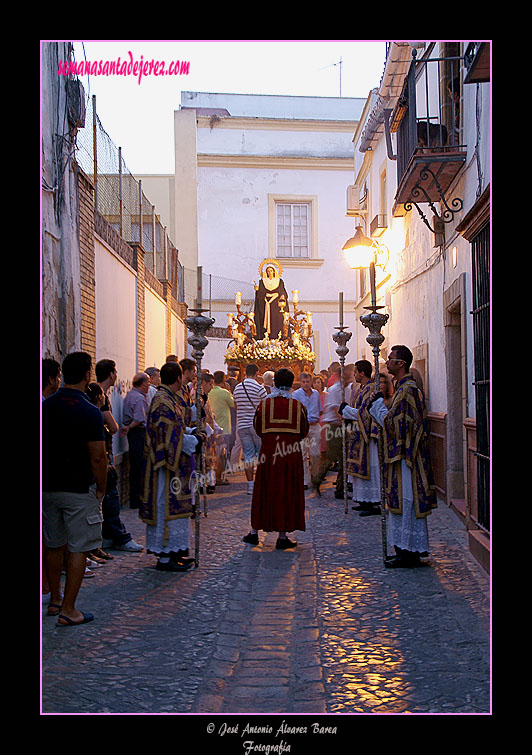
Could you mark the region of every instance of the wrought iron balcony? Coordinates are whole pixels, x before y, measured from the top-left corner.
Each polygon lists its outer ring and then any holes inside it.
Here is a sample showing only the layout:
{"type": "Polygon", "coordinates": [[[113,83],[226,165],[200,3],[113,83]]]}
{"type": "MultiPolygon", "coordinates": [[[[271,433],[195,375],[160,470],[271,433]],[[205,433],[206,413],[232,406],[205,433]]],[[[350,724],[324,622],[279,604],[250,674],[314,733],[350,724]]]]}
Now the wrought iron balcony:
{"type": "Polygon", "coordinates": [[[470,42],[467,47],[465,53],[464,60],[467,71],[466,75],[464,79],[464,84],[471,83],[482,83],[490,81],[490,42],[470,42]]]}
{"type": "Polygon", "coordinates": [[[449,188],[466,161],[466,147],[460,143],[462,134],[460,84],[457,74],[461,57],[430,58],[417,62],[415,49],[412,62],[404,84],[403,91],[389,120],[389,131],[397,134],[397,175],[398,187],[395,198],[395,205],[404,205],[404,210],[410,211],[414,205],[424,221],[434,232],[418,205],[428,203],[441,226],[441,221],[450,222],[456,212],[462,209],[462,200],[458,198],[449,199],[449,188]],[[433,203],[441,203],[441,218],[433,203]]]}

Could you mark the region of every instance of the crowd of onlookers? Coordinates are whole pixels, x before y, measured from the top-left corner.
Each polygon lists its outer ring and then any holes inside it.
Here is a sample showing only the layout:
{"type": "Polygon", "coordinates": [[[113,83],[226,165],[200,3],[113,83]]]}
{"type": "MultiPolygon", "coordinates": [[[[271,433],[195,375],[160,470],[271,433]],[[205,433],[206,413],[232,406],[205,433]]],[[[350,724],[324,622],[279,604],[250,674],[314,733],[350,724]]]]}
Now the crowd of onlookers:
{"type": "MultiPolygon", "coordinates": [[[[144,457],[144,442],[149,406],[161,382],[159,368],[149,367],[133,376],[130,389],[124,397],[120,408],[121,418],[117,420],[111,393],[118,380],[117,364],[111,359],[101,359],[95,365],[93,374],[90,356],[81,351],[66,357],[62,365],[50,358],[42,359],[42,395],[46,432],[43,436],[43,465],[52,466],[57,479],[50,482],[50,471],[44,470],[43,501],[58,487],[77,494],[76,483],[65,459],[48,451],[45,459],[44,448],[58,439],[62,449],[74,449],[78,440],[75,428],[57,427],[68,414],[68,398],[73,407],[76,399],[77,420],[85,433],[86,427],[92,427],[86,441],[91,454],[93,447],[105,458],[97,462],[87,456],[85,467],[99,463],[105,471],[104,492],[100,499],[101,542],[86,550],[82,579],[94,578],[97,569],[114,557],[108,550],[137,553],[144,548],[134,540],[122,521],[119,476],[114,459],[113,447],[121,439],[127,438],[128,470],[127,476],[129,508],[139,508],[144,457]],[[89,412],[83,401],[88,402],[98,413],[89,412]]],[[[248,364],[241,374],[237,366],[215,371],[202,370],[198,386],[195,361],[169,354],[166,362],[179,362],[191,405],[196,406],[196,391],[200,390],[201,422],[207,437],[204,448],[204,467],[199,478],[202,492],[212,494],[217,487],[231,485],[230,475],[243,470],[247,481],[247,492],[252,495],[255,466],[261,443],[252,425],[257,406],[273,389],[274,370],[261,373],[256,365],[248,364]]],[[[334,362],[319,373],[301,372],[294,382],[291,395],[306,406],[310,430],[303,447],[305,488],[318,487],[330,469],[336,468],[338,472],[335,495],[343,498],[342,449],[340,435],[329,430],[342,424],[337,410],[342,400],[353,406],[359,388],[355,364],[344,365],[343,397],[340,362],[334,362]]],[[[45,505],[47,514],[43,543],[43,602],[50,600],[48,614],[58,616],[62,604],[49,585],[48,565],[56,557],[55,542],[61,542],[62,532],[50,529],[51,515],[45,505]],[[54,544],[53,557],[48,558],[46,542],[54,544]]],[[[393,396],[393,386],[389,374],[382,372],[380,388],[388,404],[393,396]]],[[[62,572],[67,574],[71,553],[67,544],[62,551],[62,572]]],[[[69,465],[77,468],[77,459],[69,465]]]]}

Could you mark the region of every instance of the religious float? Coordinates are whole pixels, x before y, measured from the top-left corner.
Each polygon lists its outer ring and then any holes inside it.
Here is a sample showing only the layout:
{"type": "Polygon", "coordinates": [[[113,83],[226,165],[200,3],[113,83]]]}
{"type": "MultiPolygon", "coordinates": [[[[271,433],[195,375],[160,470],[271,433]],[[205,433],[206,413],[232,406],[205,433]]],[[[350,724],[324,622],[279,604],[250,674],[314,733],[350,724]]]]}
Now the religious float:
{"type": "Polygon", "coordinates": [[[254,311],[247,313],[241,310],[242,301],[240,292],[235,293],[236,314],[228,313],[227,334],[231,339],[225,354],[225,360],[229,371],[238,372],[239,379],[244,378],[246,365],[257,364],[260,375],[269,370],[275,370],[285,367],[294,372],[296,382],[301,371],[313,371],[315,359],[310,340],[313,334],[312,327],[312,313],[299,310],[299,290],[292,290],[293,311],[290,315],[288,297],[282,277],[282,267],[277,259],[267,258],[259,265],[260,282],[255,284],[255,294],[254,311]]]}

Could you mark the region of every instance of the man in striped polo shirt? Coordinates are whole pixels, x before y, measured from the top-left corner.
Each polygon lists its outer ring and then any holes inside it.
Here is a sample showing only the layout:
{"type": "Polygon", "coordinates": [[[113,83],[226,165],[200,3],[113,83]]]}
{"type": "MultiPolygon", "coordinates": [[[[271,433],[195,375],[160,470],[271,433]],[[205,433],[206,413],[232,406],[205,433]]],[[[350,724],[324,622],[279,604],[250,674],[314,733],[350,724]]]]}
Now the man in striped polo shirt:
{"type": "Polygon", "coordinates": [[[237,412],[237,432],[241,441],[245,467],[245,472],[248,485],[247,493],[251,495],[253,491],[254,461],[258,456],[262,441],[254,430],[253,423],[256,410],[261,401],[267,397],[266,389],[255,380],[259,369],[256,365],[246,365],[246,376],[243,381],[235,386],[233,393],[233,398],[237,412]]]}

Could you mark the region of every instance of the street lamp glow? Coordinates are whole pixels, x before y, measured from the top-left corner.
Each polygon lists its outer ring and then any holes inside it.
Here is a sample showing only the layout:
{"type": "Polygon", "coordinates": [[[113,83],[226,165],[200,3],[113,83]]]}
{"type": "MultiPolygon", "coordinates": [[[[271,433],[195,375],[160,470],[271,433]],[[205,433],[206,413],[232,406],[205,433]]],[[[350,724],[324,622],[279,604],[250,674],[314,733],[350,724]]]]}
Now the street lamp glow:
{"type": "Polygon", "coordinates": [[[365,236],[359,226],[356,230],[354,236],[349,239],[344,245],[342,249],[348,264],[351,269],[360,269],[369,268],[371,263],[375,261],[375,245],[373,241],[365,236]]]}

